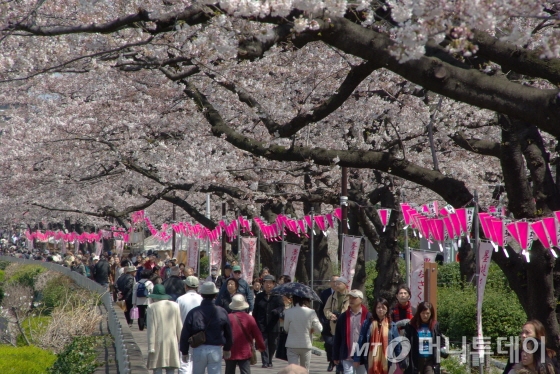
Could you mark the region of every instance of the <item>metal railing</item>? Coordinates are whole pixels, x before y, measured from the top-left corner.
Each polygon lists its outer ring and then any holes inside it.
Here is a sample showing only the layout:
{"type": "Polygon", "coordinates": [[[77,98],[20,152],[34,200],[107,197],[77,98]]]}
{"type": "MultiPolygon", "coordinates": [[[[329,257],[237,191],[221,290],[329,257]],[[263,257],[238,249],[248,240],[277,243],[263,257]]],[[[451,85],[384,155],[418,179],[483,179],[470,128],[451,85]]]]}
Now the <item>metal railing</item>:
{"type": "MultiPolygon", "coordinates": [[[[9,256],[0,256],[0,261],[4,261],[15,262],[25,264],[39,265],[51,270],[61,273],[70,278],[80,287],[99,294],[104,305],[107,311],[108,324],[109,330],[114,339],[116,357],[120,374],[132,374],[131,368],[130,357],[132,353],[141,357],[142,355],[140,349],[132,339],[125,339],[125,335],[132,336],[128,326],[124,327],[119,320],[119,318],[124,319],[123,311],[119,308],[115,308],[111,295],[106,288],[92,280],[59,264],[18,258],[9,256]]],[[[148,373],[147,369],[135,368],[134,374],[141,373],[148,373]]]]}

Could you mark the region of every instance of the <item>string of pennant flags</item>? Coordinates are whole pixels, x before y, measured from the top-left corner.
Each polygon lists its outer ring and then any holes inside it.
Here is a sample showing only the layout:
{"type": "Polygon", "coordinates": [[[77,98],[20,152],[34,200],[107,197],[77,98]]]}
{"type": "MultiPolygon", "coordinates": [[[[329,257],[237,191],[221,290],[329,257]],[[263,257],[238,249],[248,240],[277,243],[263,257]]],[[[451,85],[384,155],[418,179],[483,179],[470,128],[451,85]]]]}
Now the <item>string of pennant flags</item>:
{"type": "MultiPolygon", "coordinates": [[[[221,235],[225,233],[228,241],[233,241],[241,233],[254,235],[251,230],[251,221],[244,217],[240,216],[228,223],[223,220],[219,221],[215,228],[211,230],[198,223],[194,224],[187,222],[180,222],[172,224],[162,224],[161,229],[156,229],[149,218],[144,211],[137,211],[132,214],[131,218],[133,225],[139,225],[145,223],[152,236],[163,241],[168,241],[172,235],[170,232],[169,227],[175,232],[191,238],[195,238],[214,242],[219,240],[221,235]]],[[[300,219],[293,219],[288,216],[282,214],[278,215],[273,223],[269,224],[258,217],[252,219],[264,237],[268,241],[280,241],[282,236],[287,229],[299,236],[308,236],[307,232],[309,228],[313,228],[315,224],[326,235],[329,228],[335,228],[337,224],[337,220],[340,221],[342,216],[341,208],[336,208],[330,213],[323,215],[307,215],[300,219]]]]}
{"type": "MultiPolygon", "coordinates": [[[[558,256],[554,249],[559,250],[560,234],[560,211],[554,211],[552,217],[547,217],[531,222],[524,219],[520,220],[513,220],[506,217],[505,208],[490,206],[487,212],[478,212],[478,218],[484,235],[492,245],[496,252],[501,246],[505,255],[510,257],[505,248],[510,242],[516,242],[521,249],[521,253],[530,262],[529,252],[535,239],[539,240],[545,249],[549,249],[554,258],[558,256]]],[[[474,208],[461,208],[455,209],[448,204],[443,209],[438,209],[438,203],[435,201],[431,203],[419,206],[411,203],[402,203],[401,207],[405,227],[409,226],[422,237],[430,241],[436,241],[443,251],[443,242],[450,239],[461,240],[461,237],[466,237],[470,242],[470,236],[474,215],[474,208]]],[[[379,209],[380,218],[387,217],[385,222],[388,222],[391,213],[391,209],[379,209]]]]}
{"type": "MultiPolygon", "coordinates": [[[[93,233],[82,233],[58,231],[26,231],[25,235],[28,240],[46,241],[50,239],[67,242],[98,242],[105,238],[118,238],[128,243],[136,227],[144,223],[153,237],[165,242],[171,239],[173,231],[186,237],[217,242],[224,233],[228,241],[232,241],[242,233],[252,235],[251,221],[241,216],[229,222],[221,220],[215,228],[211,230],[198,223],[181,222],[169,224],[163,223],[160,230],[156,229],[144,210],[132,213],[131,218],[133,225],[127,230],[112,226],[110,230],[99,230],[93,233]]],[[[478,218],[484,235],[498,252],[500,246],[508,257],[505,247],[514,240],[520,246],[522,255],[529,261],[529,252],[535,239],[540,241],[545,248],[550,250],[553,257],[558,257],[554,249],[560,250],[560,211],[553,212],[552,217],[547,217],[531,222],[524,220],[513,220],[506,217],[505,208],[490,206],[487,212],[478,212],[478,218]]],[[[437,201],[422,205],[404,202],[400,204],[405,227],[411,227],[414,234],[425,238],[430,242],[436,242],[442,251],[444,242],[448,240],[456,240],[459,246],[462,237],[469,241],[475,212],[473,207],[454,208],[449,204],[440,209],[437,201]]],[[[336,208],[330,213],[322,215],[307,215],[299,219],[280,214],[273,223],[267,223],[258,217],[252,219],[266,241],[280,241],[283,234],[288,230],[299,236],[308,236],[308,230],[316,226],[326,235],[329,228],[335,229],[342,218],[341,208],[336,208]]],[[[377,210],[384,232],[389,223],[392,209],[382,208],[377,210]]]]}

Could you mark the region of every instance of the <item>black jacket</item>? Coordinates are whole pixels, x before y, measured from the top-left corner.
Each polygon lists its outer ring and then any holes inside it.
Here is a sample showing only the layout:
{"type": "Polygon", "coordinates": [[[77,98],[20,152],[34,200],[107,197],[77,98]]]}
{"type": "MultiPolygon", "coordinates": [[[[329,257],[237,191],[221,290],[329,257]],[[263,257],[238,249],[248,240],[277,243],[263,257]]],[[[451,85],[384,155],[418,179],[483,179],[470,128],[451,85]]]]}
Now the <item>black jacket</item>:
{"type": "Polygon", "coordinates": [[[104,259],[100,259],[95,265],[92,270],[93,279],[94,279],[97,283],[102,284],[108,283],[109,275],[109,270],[110,266],[108,262],[104,259]]]}
{"type": "Polygon", "coordinates": [[[333,294],[333,290],[329,287],[321,292],[320,297],[322,303],[319,309],[318,317],[323,327],[322,335],[331,335],[330,325],[328,320],[326,318],[324,312],[324,306],[325,306],[327,302],[329,297],[333,294]]]}
{"type": "Polygon", "coordinates": [[[284,309],[284,303],[281,295],[271,295],[267,298],[266,292],[261,292],[255,296],[255,306],[253,312],[253,316],[261,332],[278,332],[279,328],[278,323],[279,315],[284,309]]]}
{"type": "MultiPolygon", "coordinates": [[[[404,374],[416,374],[418,371],[419,347],[419,341],[417,329],[409,323],[405,327],[405,335],[411,344],[409,356],[409,364],[404,374]]],[[[436,351],[433,347],[431,353],[434,360],[434,367],[433,365],[434,374],[440,374],[440,352],[441,348],[445,347],[445,341],[441,334],[439,323],[437,321],[431,330],[432,339],[432,343],[434,346],[437,342],[438,336],[440,341],[439,347],[436,351]]]]}
{"type": "Polygon", "coordinates": [[[117,289],[122,293],[123,297],[123,299],[131,303],[132,303],[133,293],[133,289],[135,281],[134,277],[130,274],[126,273],[121,275],[117,281],[117,289]]]}
{"type": "Polygon", "coordinates": [[[223,308],[214,305],[213,300],[203,299],[200,306],[194,308],[188,313],[183,326],[180,341],[180,350],[184,356],[188,353],[190,347],[188,341],[190,337],[197,332],[205,330],[206,340],[205,345],[210,345],[223,346],[223,351],[230,351],[233,344],[233,336],[227,312],[223,308]]]}

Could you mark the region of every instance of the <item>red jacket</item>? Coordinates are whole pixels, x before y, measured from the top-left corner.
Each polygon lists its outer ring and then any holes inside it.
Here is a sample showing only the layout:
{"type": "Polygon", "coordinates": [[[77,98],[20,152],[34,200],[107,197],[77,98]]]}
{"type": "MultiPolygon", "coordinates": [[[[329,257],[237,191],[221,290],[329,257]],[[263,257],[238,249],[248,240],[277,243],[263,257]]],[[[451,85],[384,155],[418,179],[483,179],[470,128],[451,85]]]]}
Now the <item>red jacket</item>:
{"type": "Polygon", "coordinates": [[[264,351],[266,349],[264,343],[261,333],[253,317],[245,312],[233,312],[228,315],[232,331],[233,339],[234,344],[231,349],[231,355],[230,360],[245,360],[252,357],[251,347],[254,338],[256,342],[257,350],[261,350],[264,351]],[[243,330],[241,329],[240,322],[243,327],[243,330]],[[250,343],[247,337],[251,338],[250,343]]]}

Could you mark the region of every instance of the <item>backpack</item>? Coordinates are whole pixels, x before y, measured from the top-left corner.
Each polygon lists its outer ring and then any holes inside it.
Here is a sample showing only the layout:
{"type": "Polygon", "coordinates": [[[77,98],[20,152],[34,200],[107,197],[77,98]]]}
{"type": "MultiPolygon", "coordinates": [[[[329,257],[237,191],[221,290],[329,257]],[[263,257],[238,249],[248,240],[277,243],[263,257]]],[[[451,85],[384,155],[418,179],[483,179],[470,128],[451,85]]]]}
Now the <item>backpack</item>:
{"type": "Polygon", "coordinates": [[[139,282],[138,284],[136,296],[139,297],[147,297],[149,293],[147,288],[145,282],[139,282]]]}

